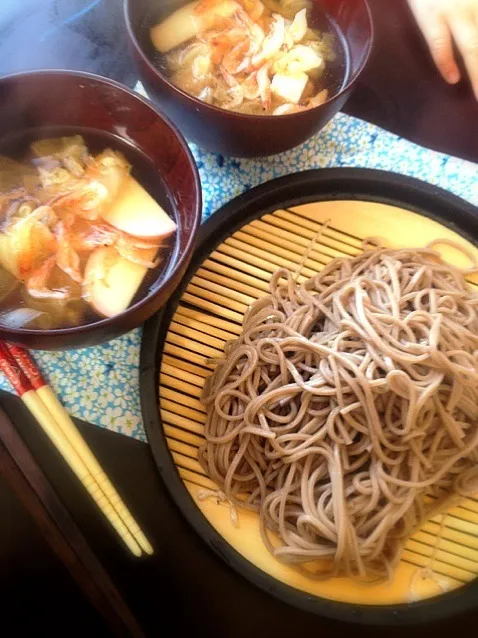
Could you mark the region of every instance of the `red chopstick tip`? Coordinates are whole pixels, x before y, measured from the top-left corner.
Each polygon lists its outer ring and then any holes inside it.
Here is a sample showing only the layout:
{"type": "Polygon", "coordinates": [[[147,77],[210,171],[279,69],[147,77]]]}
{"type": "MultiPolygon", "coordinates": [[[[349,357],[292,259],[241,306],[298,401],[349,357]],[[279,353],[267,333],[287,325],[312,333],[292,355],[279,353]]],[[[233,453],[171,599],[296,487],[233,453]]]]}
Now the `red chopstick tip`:
{"type": "Polygon", "coordinates": [[[36,364],[27,350],[20,346],[5,342],[6,347],[14,358],[16,362],[26,376],[34,390],[38,390],[39,389],[47,384],[36,364]]]}
{"type": "Polygon", "coordinates": [[[19,396],[21,396],[32,389],[32,385],[6,346],[4,342],[0,342],[0,368],[3,372],[19,396]]]}

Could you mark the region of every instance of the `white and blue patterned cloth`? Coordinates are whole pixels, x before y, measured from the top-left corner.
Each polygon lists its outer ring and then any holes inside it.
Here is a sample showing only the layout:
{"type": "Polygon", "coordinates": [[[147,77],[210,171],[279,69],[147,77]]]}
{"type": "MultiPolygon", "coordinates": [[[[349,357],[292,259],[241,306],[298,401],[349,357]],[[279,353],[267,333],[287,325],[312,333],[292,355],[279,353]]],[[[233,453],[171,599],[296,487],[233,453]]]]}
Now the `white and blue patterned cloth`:
{"type": "MultiPolygon", "coordinates": [[[[327,167],[364,167],[391,171],[415,177],[446,189],[478,206],[478,165],[423,148],[367,123],[343,114],[338,114],[321,132],[299,147],[274,157],[257,160],[232,159],[191,147],[199,169],[203,190],[204,220],[221,206],[236,196],[252,187],[280,176],[308,169],[327,167]]],[[[61,352],[34,352],[34,356],[55,391],[71,414],[95,424],[145,441],[145,433],[142,423],[139,394],[139,360],[141,328],[130,333],[99,347],[61,352]]],[[[11,390],[6,379],[0,377],[0,388],[11,390]]]]}

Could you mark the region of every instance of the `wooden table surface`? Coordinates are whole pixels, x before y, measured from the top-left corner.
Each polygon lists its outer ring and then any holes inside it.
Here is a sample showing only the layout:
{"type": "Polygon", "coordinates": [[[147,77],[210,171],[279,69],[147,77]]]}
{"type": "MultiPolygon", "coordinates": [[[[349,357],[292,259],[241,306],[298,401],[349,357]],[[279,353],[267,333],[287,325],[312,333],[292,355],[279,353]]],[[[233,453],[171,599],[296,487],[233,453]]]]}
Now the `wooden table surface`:
{"type": "MultiPolygon", "coordinates": [[[[339,632],[359,638],[449,636],[457,626],[463,635],[476,636],[478,612],[434,625],[393,629],[354,627],[322,619],[287,607],[247,583],[211,554],[181,518],[160,480],[147,445],[85,423],[78,423],[84,436],[150,536],[156,548],[156,556],[139,561],[129,557],[16,397],[0,392],[1,403],[123,595],[148,636],[184,635],[199,628],[209,637],[286,636],[319,634],[323,638],[329,638],[339,632]]],[[[346,111],[423,145],[478,162],[478,106],[466,81],[453,88],[443,83],[431,63],[404,0],[369,0],[375,20],[376,41],[371,61],[346,111]]],[[[120,0],[2,0],[0,4],[0,74],[35,68],[74,68],[100,73],[134,87],[136,74],[127,53],[120,0]]],[[[0,480],[0,636],[108,636],[101,617],[92,609],[6,484],[0,480]]]]}

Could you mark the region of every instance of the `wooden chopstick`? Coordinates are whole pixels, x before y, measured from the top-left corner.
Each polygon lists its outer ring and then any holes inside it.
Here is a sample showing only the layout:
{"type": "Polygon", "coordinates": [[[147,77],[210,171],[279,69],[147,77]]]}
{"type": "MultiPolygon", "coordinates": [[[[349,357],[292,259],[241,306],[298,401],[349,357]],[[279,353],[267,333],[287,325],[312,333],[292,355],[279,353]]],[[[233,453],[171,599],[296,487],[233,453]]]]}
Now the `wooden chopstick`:
{"type": "Polygon", "coordinates": [[[57,423],[62,433],[74,448],[94,479],[143,551],[150,555],[154,554],[154,549],[106,474],[63,406],[41,373],[28,351],[21,347],[8,343],[4,343],[28,379],[49,412],[57,423]]]}
{"type": "Polygon", "coordinates": [[[141,548],[109,501],[73,446],[63,434],[52,416],[9,350],[4,342],[0,342],[0,368],[3,372],[17,393],[75,474],[133,555],[141,556],[141,548]]]}

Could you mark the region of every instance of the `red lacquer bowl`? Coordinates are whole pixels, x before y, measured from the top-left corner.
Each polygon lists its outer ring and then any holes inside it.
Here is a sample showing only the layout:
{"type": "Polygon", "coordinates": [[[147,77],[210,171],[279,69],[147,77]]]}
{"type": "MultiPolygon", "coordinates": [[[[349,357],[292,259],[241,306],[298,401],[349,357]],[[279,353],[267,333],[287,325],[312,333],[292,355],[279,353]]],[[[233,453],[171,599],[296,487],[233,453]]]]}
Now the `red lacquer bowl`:
{"type": "Polygon", "coordinates": [[[258,157],[272,155],[292,148],[300,144],[324,127],[331,118],[343,107],[366,63],[371,50],[373,38],[373,28],[371,16],[366,0],[315,0],[318,15],[327,16],[345,51],[344,65],[347,69],[345,82],[324,104],[315,108],[294,114],[281,116],[260,116],[239,114],[209,105],[176,88],[153,63],[154,49],[150,40],[149,28],[190,0],[178,0],[159,2],[155,0],[124,0],[125,19],[131,45],[141,79],[150,97],[176,124],[188,140],[208,150],[232,156],[245,157],[258,157]]]}
{"type": "Polygon", "coordinates": [[[114,81],[90,74],[67,71],[39,71],[12,75],[0,79],[0,146],[12,136],[45,127],[75,127],[111,134],[122,139],[148,159],[168,193],[173,215],[178,226],[171,258],[165,272],[157,272],[144,296],[122,313],[114,317],[73,328],[46,330],[12,329],[0,326],[0,338],[32,348],[51,350],[91,346],[114,338],[140,325],[164,304],[180,281],[190,260],[201,215],[201,187],[195,162],[183,138],[174,125],[146,100],[114,81]]]}

